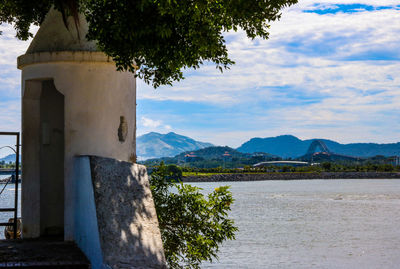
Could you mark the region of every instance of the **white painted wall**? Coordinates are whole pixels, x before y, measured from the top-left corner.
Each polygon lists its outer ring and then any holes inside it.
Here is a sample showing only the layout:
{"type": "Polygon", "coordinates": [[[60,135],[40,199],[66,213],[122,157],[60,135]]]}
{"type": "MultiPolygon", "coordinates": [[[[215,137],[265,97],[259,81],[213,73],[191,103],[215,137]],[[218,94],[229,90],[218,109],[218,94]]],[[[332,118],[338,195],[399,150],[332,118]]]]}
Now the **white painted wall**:
{"type": "MultiPolygon", "coordinates": [[[[57,90],[64,95],[65,117],[65,160],[64,164],[65,194],[64,230],[66,240],[73,240],[74,228],[73,220],[74,212],[74,156],[83,155],[94,155],[113,158],[125,161],[129,161],[136,151],[135,139],[136,125],[136,86],[134,74],[126,72],[118,72],[113,62],[101,61],[101,59],[108,59],[99,52],[76,52],[49,53],[36,53],[34,57],[28,55],[32,60],[26,61],[20,60],[20,67],[22,71],[22,94],[23,100],[30,95],[30,91],[35,89],[28,87],[33,84],[26,81],[53,79],[57,90]],[[119,141],[118,132],[121,116],[125,117],[128,127],[127,137],[124,142],[119,141]],[[66,61],[64,56],[68,56],[66,61]]],[[[29,203],[26,196],[30,195],[23,187],[22,198],[22,216],[25,218],[30,215],[29,210],[36,210],[29,203]]],[[[31,143],[37,143],[37,138],[31,135],[23,137],[24,154],[35,156],[35,152],[29,152],[33,146],[25,146],[31,143]]],[[[23,129],[31,124],[30,119],[36,111],[23,108],[23,129]]],[[[33,175],[32,179],[23,167],[24,181],[35,180],[33,175]]],[[[26,234],[25,237],[34,237],[39,236],[35,232],[26,234]]],[[[30,225],[36,220],[28,220],[25,225],[30,225]]],[[[24,167],[28,160],[24,159],[24,167]]],[[[36,227],[31,231],[37,231],[36,227]]],[[[26,183],[25,187],[31,183],[26,183]]]]}

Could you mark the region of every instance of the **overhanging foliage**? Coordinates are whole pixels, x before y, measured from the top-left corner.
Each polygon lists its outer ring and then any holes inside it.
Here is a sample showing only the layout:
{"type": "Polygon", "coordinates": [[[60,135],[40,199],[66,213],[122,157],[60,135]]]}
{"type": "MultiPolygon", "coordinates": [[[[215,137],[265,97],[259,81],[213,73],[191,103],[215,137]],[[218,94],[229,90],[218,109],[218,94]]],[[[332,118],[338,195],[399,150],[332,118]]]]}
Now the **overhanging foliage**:
{"type": "Polygon", "coordinates": [[[229,239],[234,239],[237,228],[228,216],[233,200],[232,195],[226,186],[217,188],[206,197],[201,193],[199,188],[187,184],[179,183],[173,183],[180,179],[182,172],[174,165],[166,166],[162,164],[152,173],[150,182],[154,201],[157,213],[165,254],[169,268],[200,268],[201,261],[211,261],[217,257],[217,253],[222,242],[229,239]]]}
{"type": "Polygon", "coordinates": [[[32,23],[38,25],[42,22],[46,13],[52,5],[65,14],[75,15],[79,11],[85,14],[90,26],[87,38],[91,40],[96,40],[100,49],[113,58],[118,70],[128,70],[135,73],[146,82],[156,87],[177,81],[183,78],[182,70],[186,68],[198,68],[205,62],[212,62],[222,71],[234,63],[229,57],[223,33],[233,30],[243,29],[249,38],[260,37],[264,39],[268,38],[269,23],[280,18],[282,8],[295,4],[298,0],[266,0],[262,1],[250,0],[111,0],[104,1],[95,0],[3,0],[0,4],[0,22],[13,23],[17,31],[17,37],[24,40],[31,36],[28,29],[32,23]]]}

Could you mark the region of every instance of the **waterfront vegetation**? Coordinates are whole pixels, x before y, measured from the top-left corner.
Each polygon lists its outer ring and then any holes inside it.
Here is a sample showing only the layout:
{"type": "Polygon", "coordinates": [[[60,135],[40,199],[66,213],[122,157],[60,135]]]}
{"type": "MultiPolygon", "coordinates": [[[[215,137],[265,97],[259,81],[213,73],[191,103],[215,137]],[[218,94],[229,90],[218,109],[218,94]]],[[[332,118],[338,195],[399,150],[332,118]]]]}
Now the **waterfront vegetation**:
{"type": "Polygon", "coordinates": [[[181,183],[182,173],[178,167],[169,165],[167,166],[162,163],[151,175],[150,180],[151,188],[156,209],[166,258],[169,268],[199,268],[202,261],[211,261],[217,258],[217,253],[222,242],[235,239],[235,233],[237,230],[232,219],[228,218],[228,213],[234,200],[228,186],[224,186],[218,187],[206,196],[201,193],[200,188],[181,183]]]}
{"type": "Polygon", "coordinates": [[[183,172],[212,173],[273,172],[339,172],[347,171],[352,172],[357,171],[377,171],[381,172],[385,171],[389,172],[399,170],[396,166],[396,156],[387,156],[379,155],[371,157],[360,158],[336,155],[322,154],[315,154],[311,156],[303,156],[299,158],[289,158],[285,159],[278,156],[263,152],[247,153],[243,153],[229,147],[214,146],[190,152],[183,152],[173,157],[166,157],[147,160],[140,162],[148,167],[156,167],[162,162],[168,165],[171,164],[182,167],[183,172]],[[311,157],[313,165],[306,166],[272,165],[267,167],[253,168],[253,165],[263,162],[274,161],[302,161],[309,162],[311,157]]]}
{"type": "Polygon", "coordinates": [[[216,174],[248,173],[269,173],[292,172],[310,173],[321,172],[400,172],[400,166],[396,166],[392,164],[382,163],[365,163],[367,164],[345,163],[325,162],[317,165],[303,166],[275,165],[271,165],[260,167],[245,166],[242,168],[233,168],[235,169],[218,167],[214,168],[181,167],[183,176],[204,176],[216,174]]]}
{"type": "MultiPolygon", "coordinates": [[[[254,174],[277,173],[310,173],[333,172],[400,172],[400,166],[386,163],[371,163],[369,162],[364,164],[354,163],[323,162],[321,164],[305,166],[275,165],[271,165],[259,167],[255,167],[247,165],[241,168],[224,168],[220,166],[215,168],[189,167],[185,166],[181,167],[173,164],[169,164],[168,167],[175,170],[179,171],[183,177],[193,176],[200,177],[204,177],[216,175],[231,174],[254,174]]],[[[148,170],[157,169],[158,166],[151,166],[148,170]]]]}
{"type": "Polygon", "coordinates": [[[10,169],[15,168],[15,162],[10,162],[0,161],[0,169],[10,169]]]}

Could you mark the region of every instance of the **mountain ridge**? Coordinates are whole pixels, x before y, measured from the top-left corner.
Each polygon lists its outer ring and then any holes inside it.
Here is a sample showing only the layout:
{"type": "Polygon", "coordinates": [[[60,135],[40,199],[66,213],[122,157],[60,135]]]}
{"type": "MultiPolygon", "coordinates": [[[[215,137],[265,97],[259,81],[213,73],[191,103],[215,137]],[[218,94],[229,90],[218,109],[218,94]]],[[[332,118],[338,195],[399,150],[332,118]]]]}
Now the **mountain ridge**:
{"type": "Polygon", "coordinates": [[[373,143],[356,143],[342,144],[332,140],[324,139],[310,139],[302,140],[292,135],[281,135],[281,136],[261,138],[252,138],[241,145],[237,150],[246,153],[251,153],[259,151],[266,152],[286,158],[296,158],[304,155],[307,151],[313,140],[320,140],[324,142],[330,151],[334,153],[358,157],[372,157],[378,155],[389,156],[400,155],[400,142],[383,144],[373,143]]]}
{"type": "MultiPolygon", "coordinates": [[[[305,155],[312,141],[317,139],[323,141],[331,152],[338,154],[359,157],[372,157],[378,155],[389,156],[400,155],[400,142],[383,144],[375,143],[355,143],[343,144],[332,140],[319,138],[302,140],[292,135],[282,135],[274,137],[255,137],[243,143],[240,147],[236,148],[239,152],[246,153],[264,152],[284,158],[295,158],[305,155]]],[[[213,144],[204,142],[197,141],[189,137],[180,135],[173,132],[163,134],[151,132],[138,137],[137,141],[138,149],[138,155],[142,160],[151,158],[172,157],[184,152],[191,151],[213,146],[213,144]]]]}
{"type": "MultiPolygon", "coordinates": [[[[171,132],[164,134],[155,132],[151,132],[137,137],[137,150],[138,160],[142,160],[154,158],[169,157],[173,157],[179,154],[215,146],[210,143],[197,141],[189,137],[171,132]]],[[[254,137],[245,142],[239,147],[234,150],[244,153],[252,153],[263,152],[284,158],[296,158],[304,155],[307,151],[310,145],[315,139],[308,139],[302,140],[292,135],[282,135],[274,137],[254,137]]],[[[338,154],[359,157],[372,157],[377,155],[390,156],[400,156],[400,142],[394,143],[352,143],[344,144],[328,139],[317,139],[324,142],[330,151],[338,154]]],[[[15,154],[11,154],[1,158],[0,161],[11,162],[15,162],[15,154]]]]}
{"type": "Polygon", "coordinates": [[[138,158],[143,160],[146,159],[164,157],[172,157],[182,152],[187,151],[195,150],[208,147],[213,146],[213,144],[205,142],[197,141],[189,137],[170,132],[166,134],[163,134],[155,132],[151,132],[137,137],[137,154],[138,158]]]}
{"type": "MultiPolygon", "coordinates": [[[[10,154],[6,156],[0,158],[0,162],[3,161],[6,163],[12,162],[13,163],[14,163],[16,158],[16,154],[10,154]]],[[[21,163],[21,156],[19,156],[19,160],[21,163]]]]}

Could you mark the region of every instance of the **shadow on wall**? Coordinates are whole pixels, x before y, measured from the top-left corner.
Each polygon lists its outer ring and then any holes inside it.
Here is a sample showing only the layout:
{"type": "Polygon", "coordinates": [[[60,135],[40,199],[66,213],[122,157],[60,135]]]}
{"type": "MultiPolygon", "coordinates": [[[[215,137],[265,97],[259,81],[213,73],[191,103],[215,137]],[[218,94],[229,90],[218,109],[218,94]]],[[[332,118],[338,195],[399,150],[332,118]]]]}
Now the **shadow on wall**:
{"type": "Polygon", "coordinates": [[[93,268],[98,267],[94,264],[100,264],[116,268],[166,268],[166,265],[160,232],[156,213],[147,175],[146,168],[143,166],[108,158],[90,156],[90,170],[92,182],[95,208],[95,214],[97,219],[98,235],[101,254],[95,258],[103,261],[98,263],[92,261],[93,268]]]}

